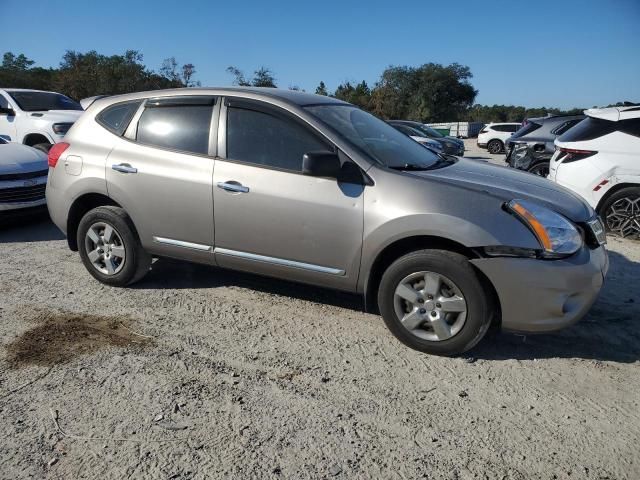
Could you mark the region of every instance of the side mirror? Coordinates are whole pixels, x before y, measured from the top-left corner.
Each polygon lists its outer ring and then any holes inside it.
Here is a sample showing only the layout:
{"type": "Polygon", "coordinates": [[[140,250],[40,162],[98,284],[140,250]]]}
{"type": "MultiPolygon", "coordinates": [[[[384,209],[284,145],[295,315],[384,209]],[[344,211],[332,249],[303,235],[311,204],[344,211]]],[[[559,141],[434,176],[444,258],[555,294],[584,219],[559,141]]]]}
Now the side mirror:
{"type": "Polygon", "coordinates": [[[15,114],[14,110],[10,108],[0,107],[0,115],[13,116],[15,116],[15,114]]]}
{"type": "Polygon", "coordinates": [[[341,161],[336,153],[327,151],[316,151],[314,152],[308,152],[303,155],[302,170],[303,175],[319,177],[338,178],[341,171],[341,161]]]}

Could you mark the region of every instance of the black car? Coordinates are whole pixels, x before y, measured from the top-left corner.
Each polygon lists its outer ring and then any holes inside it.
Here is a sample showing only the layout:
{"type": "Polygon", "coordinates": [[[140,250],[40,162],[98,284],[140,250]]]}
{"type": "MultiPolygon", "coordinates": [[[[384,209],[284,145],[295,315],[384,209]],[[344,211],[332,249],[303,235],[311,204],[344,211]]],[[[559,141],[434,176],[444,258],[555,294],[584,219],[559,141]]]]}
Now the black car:
{"type": "Polygon", "coordinates": [[[527,119],[522,127],[505,142],[506,161],[510,167],[524,170],[545,177],[549,174],[549,162],[555,150],[554,140],[559,136],[584,119],[584,115],[559,115],[527,119]]]}
{"type": "Polygon", "coordinates": [[[393,126],[406,126],[418,130],[424,137],[432,139],[438,142],[442,145],[442,153],[457,156],[463,156],[465,148],[462,140],[452,137],[443,135],[427,125],[416,121],[400,120],[391,120],[386,122],[393,126]]]}

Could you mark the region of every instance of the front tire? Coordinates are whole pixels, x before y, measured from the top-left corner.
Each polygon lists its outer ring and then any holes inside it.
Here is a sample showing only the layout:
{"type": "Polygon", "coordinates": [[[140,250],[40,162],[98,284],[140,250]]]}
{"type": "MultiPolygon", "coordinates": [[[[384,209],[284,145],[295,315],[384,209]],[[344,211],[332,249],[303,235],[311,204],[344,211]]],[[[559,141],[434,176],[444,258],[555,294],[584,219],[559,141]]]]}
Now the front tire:
{"type": "Polygon", "coordinates": [[[486,292],[480,278],[465,256],[444,250],[422,250],[407,254],[393,262],[383,274],[378,291],[378,306],[387,327],[402,343],[416,350],[430,354],[450,356],[462,353],[472,348],[484,337],[491,324],[492,314],[491,296],[486,292]]]}
{"type": "Polygon", "coordinates": [[[608,232],[621,236],[640,240],[640,186],[638,187],[626,187],[610,195],[600,207],[598,212],[602,219],[608,232]]]}
{"type": "Polygon", "coordinates": [[[111,206],[102,206],[94,209],[85,214],[80,222],[77,233],[77,243],[80,255],[84,265],[92,276],[101,282],[108,285],[122,287],[133,283],[139,280],[148,272],[151,262],[151,256],[143,249],[132,221],[122,208],[111,206]]]}
{"type": "Polygon", "coordinates": [[[487,144],[487,150],[492,154],[498,154],[502,152],[504,148],[503,144],[500,140],[494,139],[487,144]]]}

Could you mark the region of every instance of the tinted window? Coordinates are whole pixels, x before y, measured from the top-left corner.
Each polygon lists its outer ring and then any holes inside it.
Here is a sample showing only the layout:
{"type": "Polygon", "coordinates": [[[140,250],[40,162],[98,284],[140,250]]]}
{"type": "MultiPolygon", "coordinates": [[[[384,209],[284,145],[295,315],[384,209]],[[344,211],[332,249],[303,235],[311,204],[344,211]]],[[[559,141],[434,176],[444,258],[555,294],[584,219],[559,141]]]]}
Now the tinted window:
{"type": "Polygon", "coordinates": [[[565,134],[560,137],[559,141],[567,142],[591,140],[605,135],[611,133],[619,128],[622,122],[615,122],[596,118],[588,117],[570,129],[565,134]]]}
{"type": "Polygon", "coordinates": [[[505,131],[512,132],[516,132],[520,127],[520,125],[507,125],[507,130],[505,131]]]}
{"type": "Polygon", "coordinates": [[[623,132],[633,136],[640,137],[640,118],[636,118],[634,119],[630,119],[619,122],[621,125],[619,130],[623,132]]]}
{"type": "Polygon", "coordinates": [[[260,165],[296,171],[302,171],[302,158],[305,153],[313,151],[328,151],[329,147],[308,129],[291,119],[249,109],[229,107],[227,111],[227,158],[260,165]]]}
{"type": "Polygon", "coordinates": [[[8,93],[23,111],[37,111],[60,110],[82,110],[81,105],[73,100],[63,95],[51,92],[27,91],[16,91],[8,93]]]}
{"type": "Polygon", "coordinates": [[[528,122],[528,123],[515,132],[512,138],[517,138],[522,137],[531,133],[539,129],[543,125],[533,122],[528,122]]]}
{"type": "Polygon", "coordinates": [[[142,114],[138,123],[137,142],[170,149],[199,154],[208,154],[208,149],[211,119],[213,108],[212,101],[205,105],[195,103],[187,104],[180,104],[167,99],[166,103],[159,103],[148,106],[142,114]]]}
{"type": "Polygon", "coordinates": [[[441,163],[441,159],[437,155],[376,117],[350,105],[319,105],[304,107],[326,125],[373,160],[381,165],[392,168],[402,168],[408,166],[423,168],[431,168],[441,163]]]}
{"type": "Polygon", "coordinates": [[[0,108],[7,108],[9,107],[7,99],[2,95],[0,93],[0,108]]]}
{"type": "Polygon", "coordinates": [[[563,123],[557,127],[552,130],[551,131],[552,134],[560,136],[583,119],[576,119],[574,120],[568,121],[563,123]]]}
{"type": "Polygon", "coordinates": [[[514,132],[518,130],[519,126],[517,125],[495,125],[491,127],[494,131],[507,132],[514,132]]]}
{"type": "Polygon", "coordinates": [[[124,133],[131,119],[137,110],[141,102],[136,100],[135,102],[119,103],[105,108],[101,113],[97,115],[96,119],[99,123],[112,132],[120,136],[124,133]]]}

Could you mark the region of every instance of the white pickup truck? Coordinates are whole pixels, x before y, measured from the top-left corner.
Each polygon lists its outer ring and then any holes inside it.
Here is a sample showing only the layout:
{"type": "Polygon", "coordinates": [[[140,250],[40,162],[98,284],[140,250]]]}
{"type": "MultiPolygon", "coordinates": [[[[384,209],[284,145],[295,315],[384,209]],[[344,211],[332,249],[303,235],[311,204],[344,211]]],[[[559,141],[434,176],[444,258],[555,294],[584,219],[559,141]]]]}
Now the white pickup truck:
{"type": "Polygon", "coordinates": [[[50,147],[61,140],[74,122],[78,119],[83,112],[81,105],[75,101],[59,93],[35,90],[5,88],[0,90],[0,137],[10,142],[15,142],[34,147],[47,153],[50,147]]]}

